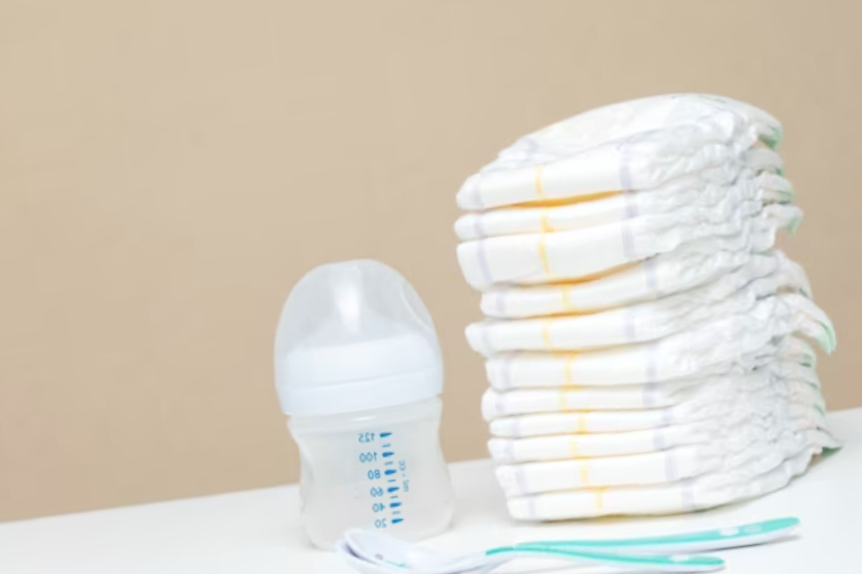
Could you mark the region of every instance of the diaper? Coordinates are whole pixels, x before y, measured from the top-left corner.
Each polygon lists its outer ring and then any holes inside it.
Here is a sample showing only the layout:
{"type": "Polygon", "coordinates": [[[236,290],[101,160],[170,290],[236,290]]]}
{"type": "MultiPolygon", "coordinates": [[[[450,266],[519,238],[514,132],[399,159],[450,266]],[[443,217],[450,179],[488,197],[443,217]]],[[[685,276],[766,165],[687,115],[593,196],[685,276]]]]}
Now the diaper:
{"type": "Polygon", "coordinates": [[[584,278],[601,273],[672,250],[686,243],[707,237],[716,237],[715,251],[730,249],[739,250],[764,251],[773,246],[777,229],[795,229],[802,217],[801,209],[791,205],[772,204],[755,213],[748,209],[738,211],[732,216],[711,221],[694,218],[692,213],[678,212],[663,215],[635,218],[593,227],[548,233],[503,236],[465,242],[458,245],[457,254],[462,273],[470,285],[481,290],[496,284],[533,284],[584,278]]]}
{"type": "Polygon", "coordinates": [[[668,182],[654,189],[616,193],[592,200],[554,206],[534,207],[517,207],[465,214],[456,222],[455,230],[461,240],[470,240],[498,236],[560,231],[585,228],[618,222],[628,219],[664,215],[683,211],[703,220],[728,217],[748,203],[760,205],[775,203],[790,203],[793,199],[793,190],[789,180],[770,172],[756,174],[748,168],[731,184],[720,184],[704,181],[695,176],[689,176],[668,182]]]}
{"type": "Polygon", "coordinates": [[[772,455],[731,470],[705,474],[692,479],[649,486],[637,486],[588,488],[515,497],[508,500],[508,508],[512,517],[519,520],[541,521],[586,518],[614,515],[658,515],[697,511],[768,494],[786,486],[792,478],[805,472],[814,457],[826,449],[838,448],[838,444],[821,437],[811,445],[790,457],[779,461],[772,455]]]}
{"type": "Polygon", "coordinates": [[[727,98],[693,94],[682,94],[641,99],[603,107],[580,114],[522,138],[500,153],[497,159],[464,183],[457,195],[458,205],[464,210],[477,210],[536,201],[575,197],[611,191],[652,188],[677,177],[697,172],[710,181],[728,181],[745,161],[744,156],[753,146],[776,147],[781,137],[781,124],[761,110],[727,98]]]}
{"type": "Polygon", "coordinates": [[[801,428],[817,428],[826,422],[823,411],[816,408],[783,400],[761,406],[765,411],[755,413],[748,409],[737,411],[729,409],[725,418],[712,418],[694,422],[661,426],[649,429],[619,432],[557,434],[522,438],[491,438],[488,443],[488,450],[495,463],[506,464],[641,454],[681,446],[708,443],[722,437],[756,428],[773,428],[782,421],[790,421],[801,428]]]}
{"type": "Polygon", "coordinates": [[[828,354],[834,350],[836,343],[834,330],[828,317],[810,300],[800,295],[791,294],[783,296],[796,298],[792,306],[787,306],[774,297],[760,301],[747,313],[718,319],[655,341],[588,351],[562,352],[525,352],[494,355],[486,361],[486,373],[491,386],[498,390],[537,387],[612,385],[664,381],[706,373],[711,368],[743,358],[746,354],[760,352],[774,340],[793,334],[800,334],[817,342],[828,354]]]}
{"type": "MultiPolygon", "coordinates": [[[[565,386],[554,388],[526,388],[501,392],[488,388],[482,396],[482,414],[487,422],[503,417],[541,413],[606,410],[657,409],[683,404],[699,405],[730,400],[744,392],[749,392],[769,386],[783,395],[803,394],[819,388],[819,382],[812,368],[781,361],[775,361],[751,371],[733,374],[690,378],[643,384],[603,386],[565,386]]],[[[522,437],[531,427],[522,422],[517,427],[522,437]]],[[[492,424],[491,431],[496,435],[501,428],[492,424]]],[[[572,432],[568,429],[558,429],[550,432],[572,432]]],[[[529,434],[539,434],[536,429],[529,434]]]]}
{"type": "Polygon", "coordinates": [[[779,281],[797,285],[804,294],[811,296],[811,289],[802,267],[787,258],[783,252],[775,250],[759,254],[744,250],[714,250],[716,239],[710,238],[683,245],[671,252],[659,255],[597,279],[586,281],[526,287],[507,286],[498,288],[482,293],[481,308],[485,316],[497,318],[521,318],[570,313],[586,313],[653,300],[718,280],[741,286],[754,279],[773,273],[779,274],[779,281]]]}
{"type": "MultiPolygon", "coordinates": [[[[498,408],[484,414],[490,423],[492,437],[487,445],[495,461],[508,463],[571,458],[576,452],[583,456],[599,456],[643,452],[710,439],[716,429],[745,424],[767,425],[779,420],[807,420],[817,426],[825,426],[825,404],[817,378],[812,369],[790,365],[810,372],[783,378],[774,367],[780,363],[774,363],[755,372],[727,378],[737,382],[732,393],[717,398],[707,387],[715,380],[707,377],[692,396],[674,405],[657,408],[609,410],[561,410],[558,405],[547,403],[538,406],[551,410],[520,413],[510,416],[500,416],[498,408]]],[[[523,405],[512,410],[525,410],[523,405]]]]}
{"type": "Polygon", "coordinates": [[[825,447],[836,447],[837,443],[828,432],[818,429],[796,429],[783,422],[779,431],[770,437],[770,429],[755,427],[745,429],[736,434],[716,438],[712,442],[674,447],[659,451],[631,455],[573,459],[549,462],[538,462],[496,467],[496,476],[507,498],[562,490],[599,487],[645,485],[676,482],[708,473],[726,472],[752,462],[770,458],[776,463],[814,446],[819,450],[825,447]]]}
{"type": "Polygon", "coordinates": [[[590,314],[563,315],[533,319],[483,321],[469,325],[466,330],[467,339],[473,349],[486,356],[499,352],[519,350],[578,350],[654,340],[723,317],[744,313],[769,298],[777,298],[775,313],[794,313],[796,304],[803,297],[786,292],[798,292],[806,288],[801,276],[776,273],[741,285],[743,275],[728,274],[710,284],[658,300],[590,314]],[[787,281],[801,280],[794,284],[787,281]]]}

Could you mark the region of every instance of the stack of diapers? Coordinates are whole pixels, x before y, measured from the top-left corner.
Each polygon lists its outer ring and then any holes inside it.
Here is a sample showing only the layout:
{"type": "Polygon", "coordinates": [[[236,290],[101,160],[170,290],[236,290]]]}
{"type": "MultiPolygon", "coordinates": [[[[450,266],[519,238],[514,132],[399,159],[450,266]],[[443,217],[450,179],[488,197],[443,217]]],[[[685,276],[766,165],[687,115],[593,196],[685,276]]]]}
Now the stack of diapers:
{"type": "Polygon", "coordinates": [[[463,184],[456,199],[465,213],[457,222],[459,264],[468,283],[482,293],[481,308],[487,319],[466,328],[468,343],[485,358],[489,387],[482,400],[482,412],[490,427],[489,449],[514,519],[553,520],[625,514],[660,514],[693,511],[766,494],[784,486],[825,450],[839,447],[829,428],[817,373],[815,345],[830,353],[837,345],[832,323],[814,301],[805,271],[774,246],[779,230],[795,231],[802,217],[776,148],[782,136],[781,124],[770,115],[749,105],[718,96],[683,94],[634,100],[586,112],[518,140],[463,184]]]}

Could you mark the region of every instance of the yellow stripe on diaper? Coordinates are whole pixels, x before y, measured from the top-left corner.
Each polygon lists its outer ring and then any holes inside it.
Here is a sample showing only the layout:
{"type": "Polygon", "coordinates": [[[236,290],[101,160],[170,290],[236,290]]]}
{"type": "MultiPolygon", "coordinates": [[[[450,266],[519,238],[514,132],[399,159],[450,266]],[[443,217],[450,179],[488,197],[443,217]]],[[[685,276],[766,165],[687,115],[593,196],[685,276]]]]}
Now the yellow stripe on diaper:
{"type": "Polygon", "coordinates": [[[508,209],[532,209],[538,207],[562,207],[582,203],[594,201],[626,193],[625,191],[617,190],[604,191],[586,194],[547,199],[533,199],[526,201],[515,203],[507,206],[508,209]]]}
{"type": "Polygon", "coordinates": [[[590,482],[589,469],[589,459],[585,458],[579,458],[580,466],[580,470],[581,482],[583,486],[589,486],[590,482]]]}
{"type": "MultiPolygon", "coordinates": [[[[560,387],[559,398],[562,409],[565,412],[571,412],[573,409],[568,408],[567,394],[570,390],[574,390],[575,386],[571,377],[570,366],[576,355],[575,353],[570,353],[567,357],[564,369],[564,374],[565,380],[564,384],[560,387]]],[[[545,341],[547,346],[548,341],[547,326],[543,330],[543,336],[547,338],[545,341]]]]}
{"type": "Polygon", "coordinates": [[[587,415],[590,411],[578,410],[573,409],[568,406],[567,395],[570,391],[564,388],[560,391],[560,402],[564,413],[575,415],[575,425],[574,432],[578,434],[587,434],[587,415]]]}
{"type": "Polygon", "coordinates": [[[561,294],[563,310],[566,311],[576,311],[570,297],[569,288],[565,285],[561,285],[561,294]]]}
{"type": "Polygon", "coordinates": [[[570,412],[567,401],[567,395],[565,387],[561,387],[558,397],[559,402],[562,412],[570,412]]]}
{"type": "Polygon", "coordinates": [[[540,220],[541,229],[543,233],[547,233],[554,232],[554,229],[550,222],[548,218],[548,209],[543,209],[541,213],[540,220]]]}
{"type": "MultiPolygon", "coordinates": [[[[541,222],[543,232],[539,242],[539,254],[543,270],[546,275],[550,275],[550,265],[546,250],[545,237],[544,233],[552,230],[546,218],[547,213],[543,211],[541,222]]],[[[540,165],[536,167],[535,176],[535,186],[536,196],[538,200],[544,199],[544,193],[542,177],[542,172],[545,165],[540,165]]]]}
{"type": "Polygon", "coordinates": [[[544,193],[542,177],[542,172],[545,166],[543,164],[536,167],[535,176],[535,187],[536,195],[537,199],[541,200],[545,198],[544,193]]]}
{"type": "Polygon", "coordinates": [[[555,350],[550,331],[552,324],[552,320],[549,319],[544,322],[542,328],[542,333],[544,345],[546,350],[551,351],[555,350]]]}
{"type": "Polygon", "coordinates": [[[570,387],[575,387],[574,380],[572,372],[572,365],[577,355],[577,352],[571,352],[567,357],[564,369],[565,386],[570,387]]]}
{"type": "Polygon", "coordinates": [[[577,435],[570,434],[566,436],[569,438],[568,445],[571,458],[575,459],[579,458],[579,450],[578,439],[577,435]]]}
{"type": "Polygon", "coordinates": [[[546,245],[546,235],[543,233],[539,238],[539,255],[544,273],[547,275],[551,274],[549,259],[547,254],[546,245]]]}
{"type": "Polygon", "coordinates": [[[576,415],[576,432],[584,435],[587,431],[587,421],[586,417],[589,409],[581,407],[574,409],[568,408],[567,393],[576,391],[579,388],[575,382],[572,370],[572,366],[578,354],[577,352],[570,352],[567,357],[564,368],[564,373],[565,381],[560,390],[560,401],[565,412],[571,412],[576,415]]]}
{"type": "Polygon", "coordinates": [[[601,512],[603,511],[603,496],[607,487],[601,487],[595,490],[595,505],[597,510],[601,512]]]}

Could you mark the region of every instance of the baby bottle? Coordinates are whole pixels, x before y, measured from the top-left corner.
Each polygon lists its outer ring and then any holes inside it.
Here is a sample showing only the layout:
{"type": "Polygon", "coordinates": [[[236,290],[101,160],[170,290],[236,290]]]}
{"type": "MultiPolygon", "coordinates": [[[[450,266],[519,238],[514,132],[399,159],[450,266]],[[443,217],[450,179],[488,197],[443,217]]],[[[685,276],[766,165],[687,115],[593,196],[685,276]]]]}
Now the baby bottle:
{"type": "Polygon", "coordinates": [[[438,439],[442,407],[440,397],[443,381],[442,359],[431,317],[413,287],[392,268],[373,260],[358,260],[320,266],[306,275],[294,288],[284,306],[277,331],[275,347],[276,387],[284,413],[290,416],[288,426],[299,448],[301,460],[300,487],[304,528],[311,541],[321,548],[332,548],[347,528],[357,527],[380,530],[404,539],[421,539],[446,529],[453,515],[454,495],[438,439]]]}

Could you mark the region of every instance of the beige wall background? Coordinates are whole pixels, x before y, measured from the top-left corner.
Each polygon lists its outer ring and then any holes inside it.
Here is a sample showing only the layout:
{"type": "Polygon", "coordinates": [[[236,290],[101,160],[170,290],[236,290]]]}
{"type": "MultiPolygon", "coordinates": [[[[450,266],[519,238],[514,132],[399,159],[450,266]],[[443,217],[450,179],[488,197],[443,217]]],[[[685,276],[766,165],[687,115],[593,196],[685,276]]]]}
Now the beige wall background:
{"type": "Polygon", "coordinates": [[[486,435],[477,403],[485,385],[481,363],[462,339],[462,327],[478,316],[478,297],[462,282],[454,254],[455,192],[462,180],[517,136],[596,105],[675,90],[721,93],[765,107],[785,122],[787,137],[783,152],[807,219],[799,233],[784,244],[809,269],[819,302],[834,318],[841,342],[837,355],[821,362],[827,398],[834,409],[862,405],[862,352],[858,231],[862,197],[852,173],[860,160],[860,5],[859,1],[470,1],[124,0],[0,0],[0,519],[14,519],[286,483],[297,479],[297,455],[274,397],[271,353],[276,316],[293,283],[316,264],[359,257],[375,257],[397,268],[414,283],[436,320],[447,363],[443,444],[451,461],[484,456],[486,435]]]}

